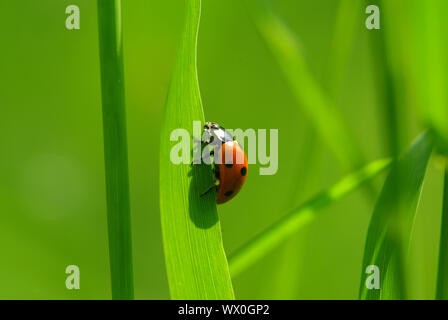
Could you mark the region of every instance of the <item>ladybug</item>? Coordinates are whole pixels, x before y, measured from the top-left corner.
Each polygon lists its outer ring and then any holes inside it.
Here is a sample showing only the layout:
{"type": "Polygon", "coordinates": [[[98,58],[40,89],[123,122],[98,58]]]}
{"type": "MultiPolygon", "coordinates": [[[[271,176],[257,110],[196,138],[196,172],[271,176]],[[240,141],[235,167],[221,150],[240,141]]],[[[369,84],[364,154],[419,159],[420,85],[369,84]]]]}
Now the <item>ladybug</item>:
{"type": "Polygon", "coordinates": [[[206,122],[204,126],[204,132],[202,142],[205,145],[210,145],[214,147],[210,154],[214,159],[214,165],[213,169],[214,175],[214,184],[200,195],[203,196],[215,188],[217,192],[216,204],[221,204],[226,202],[233,198],[241,189],[245,182],[248,171],[248,164],[246,154],[237,141],[231,134],[218,124],[213,122],[206,122]]]}

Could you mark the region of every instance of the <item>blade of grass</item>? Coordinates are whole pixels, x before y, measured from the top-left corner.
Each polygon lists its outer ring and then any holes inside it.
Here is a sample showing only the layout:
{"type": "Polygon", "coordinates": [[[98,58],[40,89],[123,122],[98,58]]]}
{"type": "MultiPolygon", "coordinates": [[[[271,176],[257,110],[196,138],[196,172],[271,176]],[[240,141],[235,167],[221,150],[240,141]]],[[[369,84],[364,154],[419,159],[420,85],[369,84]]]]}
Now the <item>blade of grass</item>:
{"type": "Polygon", "coordinates": [[[187,0],[186,5],[186,15],[185,26],[176,61],[168,94],[161,136],[160,165],[160,208],[166,265],[171,297],[175,299],[233,299],[234,295],[227,262],[223,247],[220,227],[215,200],[215,192],[210,192],[207,196],[199,197],[204,188],[214,183],[210,166],[204,165],[196,165],[192,168],[189,164],[174,165],[170,160],[170,150],[173,144],[170,140],[171,132],[175,129],[182,128],[188,130],[191,137],[193,120],[204,122],[204,118],[197,77],[197,37],[199,24],[201,0],[187,0]]]}
{"type": "MultiPolygon", "coordinates": [[[[370,48],[372,53],[373,67],[375,79],[376,89],[380,98],[380,111],[385,123],[380,127],[384,133],[383,137],[385,146],[387,147],[387,153],[395,158],[399,155],[402,148],[404,138],[403,137],[406,130],[405,125],[405,121],[400,121],[400,114],[403,118],[405,110],[401,110],[397,87],[398,85],[396,77],[392,69],[393,60],[388,55],[388,45],[386,32],[391,32],[390,28],[395,25],[393,21],[396,17],[388,21],[385,14],[381,16],[381,28],[378,30],[367,30],[370,48]],[[392,24],[389,27],[388,23],[392,24]]],[[[385,8],[385,3],[381,0],[375,0],[369,4],[377,5],[380,8],[385,8]]],[[[395,46],[394,49],[398,52],[398,44],[391,41],[395,46]]],[[[386,4],[390,6],[396,5],[396,1],[392,4],[386,4]]],[[[395,27],[399,28],[402,26],[398,25],[395,27]]],[[[400,63],[395,63],[396,67],[400,63]]],[[[400,11],[398,6],[397,11],[400,11]]]]}
{"type": "Polygon", "coordinates": [[[299,105],[312,123],[315,129],[337,158],[346,169],[359,168],[364,162],[358,143],[348,128],[341,114],[332,104],[312,75],[307,66],[300,46],[293,33],[269,7],[266,0],[246,0],[249,10],[257,28],[273,54],[286,78],[299,105]]]}
{"type": "Polygon", "coordinates": [[[319,194],[300,206],[294,209],[279,221],[268,228],[252,240],[243,246],[229,257],[229,263],[232,276],[236,276],[277,246],[288,237],[295,233],[299,229],[311,221],[316,215],[319,210],[331,204],[340,199],[377,175],[388,167],[390,163],[390,159],[382,159],[369,164],[358,171],[345,177],[339,182],[329,189],[319,194]]]}
{"type": "Polygon", "coordinates": [[[373,212],[366,239],[359,295],[361,299],[402,299],[406,297],[404,261],[410,241],[412,230],[423,181],[429,157],[432,150],[432,142],[428,132],[420,135],[408,150],[393,166],[386,180],[373,212]],[[367,289],[365,284],[366,278],[365,269],[370,265],[375,265],[379,268],[381,280],[379,289],[367,289]]]}
{"type": "Polygon", "coordinates": [[[121,13],[120,0],[98,0],[98,19],[100,52],[103,118],[104,141],[107,199],[108,228],[109,236],[109,248],[112,294],[112,299],[133,299],[133,273],[129,189],[125,103],[122,44],[121,13]]]}
{"type": "Polygon", "coordinates": [[[332,97],[336,99],[338,95],[343,76],[347,66],[353,46],[358,27],[358,22],[360,22],[360,14],[362,11],[362,1],[340,0],[337,11],[332,40],[328,67],[328,85],[330,89],[332,97]]]}
{"type": "Polygon", "coordinates": [[[439,260],[437,280],[437,284],[436,299],[443,300],[448,300],[448,162],[445,163],[444,185],[443,206],[442,212],[440,240],[439,249],[439,260]]]}
{"type": "Polygon", "coordinates": [[[413,22],[406,29],[406,35],[413,35],[408,40],[409,47],[407,51],[412,58],[413,85],[409,91],[414,93],[417,104],[426,121],[434,131],[437,139],[438,145],[445,153],[448,153],[448,97],[446,86],[448,79],[447,71],[448,63],[446,58],[448,54],[448,41],[446,35],[446,31],[448,27],[448,22],[444,16],[448,9],[448,2],[443,0],[424,1],[412,0],[405,3],[410,8],[411,16],[409,20],[413,22]]]}
{"type": "MultiPolygon", "coordinates": [[[[349,0],[339,0],[338,7],[335,19],[331,44],[331,48],[329,52],[326,76],[326,86],[332,98],[336,101],[339,97],[339,90],[344,77],[344,71],[348,64],[357,31],[358,22],[361,22],[361,2],[349,0]]],[[[278,267],[276,273],[272,278],[271,282],[275,283],[275,289],[273,293],[277,298],[292,297],[297,292],[300,280],[303,276],[299,270],[302,266],[304,250],[306,245],[306,241],[295,239],[293,237],[284,248],[278,262],[278,267]]],[[[315,175],[314,169],[318,166],[317,153],[316,135],[310,133],[310,128],[305,128],[309,137],[303,147],[302,154],[307,155],[304,161],[297,161],[297,169],[293,171],[295,174],[291,176],[293,183],[290,189],[292,195],[290,203],[296,203],[294,199],[298,199],[299,194],[303,196],[304,188],[309,187],[309,179],[315,175]]]]}

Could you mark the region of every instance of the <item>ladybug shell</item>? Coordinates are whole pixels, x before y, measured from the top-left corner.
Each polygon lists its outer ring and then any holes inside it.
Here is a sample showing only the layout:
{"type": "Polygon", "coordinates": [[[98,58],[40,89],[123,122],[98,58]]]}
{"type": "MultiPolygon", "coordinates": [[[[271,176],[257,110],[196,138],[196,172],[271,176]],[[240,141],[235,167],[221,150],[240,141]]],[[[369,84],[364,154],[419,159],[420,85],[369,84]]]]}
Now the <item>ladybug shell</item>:
{"type": "Polygon", "coordinates": [[[217,205],[226,202],[234,197],[240,190],[244,184],[247,176],[248,168],[248,164],[246,154],[237,141],[231,141],[223,144],[219,149],[218,156],[222,162],[219,165],[219,175],[220,183],[217,196],[217,205]],[[231,162],[229,158],[226,165],[225,157],[226,159],[226,153],[228,158],[233,155],[231,162]]]}

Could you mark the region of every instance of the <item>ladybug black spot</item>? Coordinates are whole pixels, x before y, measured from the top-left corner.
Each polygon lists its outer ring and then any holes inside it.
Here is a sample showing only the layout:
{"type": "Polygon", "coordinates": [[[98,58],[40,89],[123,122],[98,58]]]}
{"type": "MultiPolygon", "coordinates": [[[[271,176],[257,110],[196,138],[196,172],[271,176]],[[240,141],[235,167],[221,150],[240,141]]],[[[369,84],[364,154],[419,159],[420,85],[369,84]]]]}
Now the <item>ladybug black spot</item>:
{"type": "Polygon", "coordinates": [[[228,168],[232,168],[233,166],[233,164],[231,163],[229,163],[224,165],[228,168]]]}
{"type": "Polygon", "coordinates": [[[247,168],[246,167],[242,167],[244,168],[241,168],[240,172],[242,176],[245,176],[247,172],[247,168]]]}
{"type": "Polygon", "coordinates": [[[224,196],[225,195],[227,197],[231,196],[233,194],[233,190],[232,190],[225,192],[224,196]]]}

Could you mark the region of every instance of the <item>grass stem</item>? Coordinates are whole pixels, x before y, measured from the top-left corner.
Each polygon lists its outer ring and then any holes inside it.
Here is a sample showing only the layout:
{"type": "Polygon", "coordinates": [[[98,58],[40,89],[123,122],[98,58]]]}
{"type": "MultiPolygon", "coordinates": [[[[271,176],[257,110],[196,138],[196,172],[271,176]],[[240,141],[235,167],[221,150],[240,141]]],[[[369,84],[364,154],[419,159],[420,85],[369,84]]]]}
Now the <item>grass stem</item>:
{"type": "Polygon", "coordinates": [[[126,129],[125,102],[121,19],[121,0],[98,0],[98,18],[100,53],[102,98],[106,183],[110,265],[112,294],[112,299],[133,299],[133,273],[129,189],[128,164],[126,129]]]}
{"type": "Polygon", "coordinates": [[[443,204],[441,226],[439,257],[438,273],[437,280],[437,284],[436,299],[440,299],[447,300],[448,298],[448,161],[445,165],[444,184],[443,204]]]}

